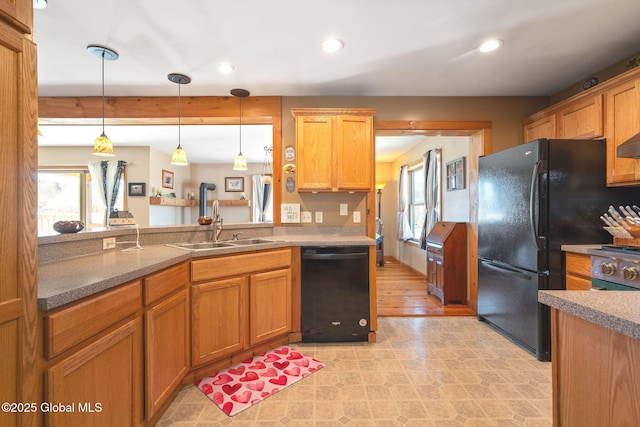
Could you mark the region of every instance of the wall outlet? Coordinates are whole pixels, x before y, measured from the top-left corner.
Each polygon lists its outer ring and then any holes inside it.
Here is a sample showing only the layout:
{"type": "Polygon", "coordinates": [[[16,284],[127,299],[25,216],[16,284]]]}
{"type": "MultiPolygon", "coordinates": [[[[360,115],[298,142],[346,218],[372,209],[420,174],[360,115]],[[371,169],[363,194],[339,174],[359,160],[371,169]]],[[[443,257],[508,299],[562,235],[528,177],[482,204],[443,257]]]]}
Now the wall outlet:
{"type": "Polygon", "coordinates": [[[109,238],[103,238],[103,250],[114,249],[116,246],[116,239],[115,237],[111,237],[109,238]]]}
{"type": "Polygon", "coordinates": [[[323,212],[321,211],[317,211],[319,212],[315,212],[315,223],[322,223],[323,221],[323,212]]]}
{"type": "Polygon", "coordinates": [[[301,213],[301,222],[304,223],[312,223],[312,213],[308,211],[304,211],[302,212],[301,213]]]}
{"type": "Polygon", "coordinates": [[[353,222],[356,223],[360,223],[361,221],[361,216],[359,211],[354,211],[353,214],[353,222]]]}
{"type": "Polygon", "coordinates": [[[340,215],[343,216],[347,216],[348,214],[348,204],[340,204],[340,215]]]}

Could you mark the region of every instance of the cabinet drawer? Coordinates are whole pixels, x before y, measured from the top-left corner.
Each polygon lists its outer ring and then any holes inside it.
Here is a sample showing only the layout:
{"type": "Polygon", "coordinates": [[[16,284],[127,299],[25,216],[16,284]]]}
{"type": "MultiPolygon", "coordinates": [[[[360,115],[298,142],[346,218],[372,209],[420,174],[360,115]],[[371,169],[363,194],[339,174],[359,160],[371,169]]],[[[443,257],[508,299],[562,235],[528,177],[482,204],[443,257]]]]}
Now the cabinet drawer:
{"type": "Polygon", "coordinates": [[[569,274],[583,277],[584,278],[591,278],[591,257],[588,255],[577,254],[568,252],[567,251],[565,261],[566,259],[566,273],[569,274]]]}
{"type": "Polygon", "coordinates": [[[189,281],[189,276],[188,263],[183,263],[147,277],[143,279],[143,288],[144,304],[148,305],[164,297],[181,288],[185,288],[189,281]]]}
{"type": "Polygon", "coordinates": [[[191,274],[192,282],[196,282],[233,276],[237,276],[255,272],[270,270],[278,268],[288,268],[291,263],[291,249],[278,250],[216,257],[191,261],[191,274]]]}
{"type": "Polygon", "coordinates": [[[45,350],[47,358],[51,358],[72,347],[134,313],[141,308],[141,284],[140,279],[120,287],[51,314],[45,315],[45,350]]]}
{"type": "Polygon", "coordinates": [[[566,290],[591,290],[591,279],[575,276],[568,274],[566,276],[566,290]]]}

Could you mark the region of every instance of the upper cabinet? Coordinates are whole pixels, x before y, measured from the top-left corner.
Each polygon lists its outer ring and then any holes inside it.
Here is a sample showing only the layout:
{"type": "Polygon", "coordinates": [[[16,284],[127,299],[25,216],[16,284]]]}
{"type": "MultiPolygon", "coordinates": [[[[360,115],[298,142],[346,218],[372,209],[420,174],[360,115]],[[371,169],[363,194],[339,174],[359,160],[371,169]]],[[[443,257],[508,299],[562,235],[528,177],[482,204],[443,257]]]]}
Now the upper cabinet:
{"type": "Polygon", "coordinates": [[[632,185],[640,185],[640,160],[627,158],[617,158],[617,147],[640,131],[640,66],[602,83],[524,119],[523,126],[525,142],[539,138],[582,139],[601,138],[606,139],[607,171],[607,186],[632,185]]]}
{"type": "Polygon", "coordinates": [[[32,29],[33,19],[33,0],[0,0],[0,18],[22,32],[23,33],[30,34],[32,29]]]}
{"type": "Polygon", "coordinates": [[[315,109],[292,109],[296,124],[297,173],[296,171],[297,190],[302,192],[331,191],[369,191],[373,188],[374,174],[374,158],[373,116],[376,110],[368,109],[315,109]]]}

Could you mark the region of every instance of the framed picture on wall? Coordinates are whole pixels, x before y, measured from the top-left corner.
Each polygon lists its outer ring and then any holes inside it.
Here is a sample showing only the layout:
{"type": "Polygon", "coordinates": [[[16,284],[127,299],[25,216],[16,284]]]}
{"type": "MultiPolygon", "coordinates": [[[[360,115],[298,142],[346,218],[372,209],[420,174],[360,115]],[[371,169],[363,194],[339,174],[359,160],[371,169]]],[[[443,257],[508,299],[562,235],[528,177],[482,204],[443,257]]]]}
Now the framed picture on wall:
{"type": "Polygon", "coordinates": [[[225,177],[225,191],[228,192],[243,192],[244,190],[244,178],[242,177],[225,177]]]}
{"type": "Polygon", "coordinates": [[[164,170],[163,168],[162,173],[162,187],[164,188],[173,189],[174,187],[174,174],[172,171],[164,170]]]}
{"type": "Polygon", "coordinates": [[[132,183],[128,183],[128,196],[146,196],[146,183],[136,183],[130,182],[132,183]]]}
{"type": "Polygon", "coordinates": [[[446,185],[447,191],[458,190],[465,188],[465,172],[464,157],[446,163],[446,185]]]}

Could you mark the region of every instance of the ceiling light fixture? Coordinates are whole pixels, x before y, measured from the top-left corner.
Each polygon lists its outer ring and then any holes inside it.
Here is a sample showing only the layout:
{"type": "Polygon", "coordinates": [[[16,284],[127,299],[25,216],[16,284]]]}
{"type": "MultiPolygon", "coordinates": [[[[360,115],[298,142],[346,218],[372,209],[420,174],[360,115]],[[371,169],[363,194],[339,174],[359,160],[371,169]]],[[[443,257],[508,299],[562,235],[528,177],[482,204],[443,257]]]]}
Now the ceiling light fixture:
{"type": "Polygon", "coordinates": [[[47,0],[33,0],[33,8],[36,9],[43,9],[47,7],[47,0]]]}
{"type": "Polygon", "coordinates": [[[219,73],[220,72],[224,74],[228,74],[232,73],[235,69],[233,65],[228,63],[223,63],[219,65],[218,66],[219,73]]]}
{"type": "Polygon", "coordinates": [[[493,40],[488,40],[482,43],[479,47],[479,51],[485,53],[494,51],[501,47],[503,45],[503,41],[498,39],[491,39],[493,40]]]}
{"type": "Polygon", "coordinates": [[[183,74],[176,73],[172,73],[167,76],[170,81],[174,83],[178,84],[178,145],[173,152],[171,162],[172,165],[180,165],[184,166],[188,164],[187,156],[185,150],[182,149],[181,144],[181,85],[185,84],[189,84],[191,82],[191,78],[183,74]]]}
{"type": "Polygon", "coordinates": [[[271,159],[273,151],[272,147],[266,146],[264,147],[265,153],[265,157],[263,163],[261,178],[261,182],[264,184],[272,184],[273,176],[271,159]]]}
{"type": "Polygon", "coordinates": [[[120,57],[117,52],[107,47],[96,45],[90,45],[86,47],[90,54],[96,57],[101,58],[102,62],[102,134],[94,140],[94,146],[92,154],[99,156],[114,156],[113,149],[113,142],[105,135],[105,112],[104,73],[104,61],[109,60],[111,61],[116,60],[120,57]]]}
{"type": "Polygon", "coordinates": [[[242,155],[242,118],[243,114],[242,107],[242,98],[248,97],[250,94],[250,92],[244,89],[233,89],[229,92],[234,96],[240,98],[240,105],[239,128],[239,153],[236,157],[234,163],[233,170],[244,171],[248,170],[246,158],[242,155]]]}
{"type": "Polygon", "coordinates": [[[335,39],[327,39],[329,40],[325,40],[322,44],[322,49],[326,52],[333,53],[341,50],[344,48],[344,44],[341,40],[335,39]]]}

